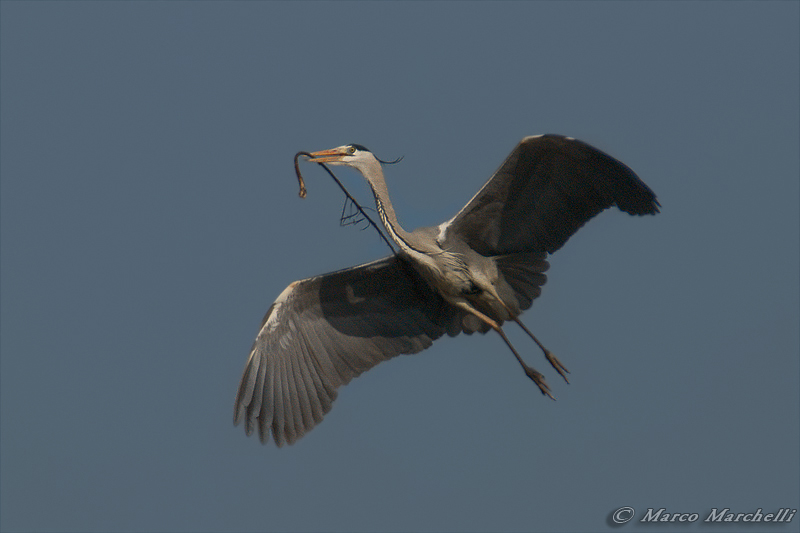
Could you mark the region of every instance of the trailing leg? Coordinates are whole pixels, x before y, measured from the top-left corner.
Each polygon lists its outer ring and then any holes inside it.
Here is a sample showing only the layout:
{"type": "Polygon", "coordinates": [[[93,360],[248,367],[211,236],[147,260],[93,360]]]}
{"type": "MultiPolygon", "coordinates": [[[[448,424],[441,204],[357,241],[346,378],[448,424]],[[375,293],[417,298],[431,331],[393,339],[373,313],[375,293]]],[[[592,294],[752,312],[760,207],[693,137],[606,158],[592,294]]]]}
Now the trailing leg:
{"type": "Polygon", "coordinates": [[[557,359],[555,355],[544,347],[540,342],[517,317],[512,318],[534,341],[544,353],[545,356],[550,363],[557,371],[568,384],[569,382],[564,372],[570,373],[568,369],[557,359]]]}
{"type": "Polygon", "coordinates": [[[481,312],[466,305],[462,305],[462,307],[488,325],[498,333],[507,345],[523,368],[527,376],[536,383],[542,393],[554,400],[555,400],[551,393],[550,388],[547,384],[543,375],[531,367],[527,365],[513,346],[498,323],[481,312]]]}

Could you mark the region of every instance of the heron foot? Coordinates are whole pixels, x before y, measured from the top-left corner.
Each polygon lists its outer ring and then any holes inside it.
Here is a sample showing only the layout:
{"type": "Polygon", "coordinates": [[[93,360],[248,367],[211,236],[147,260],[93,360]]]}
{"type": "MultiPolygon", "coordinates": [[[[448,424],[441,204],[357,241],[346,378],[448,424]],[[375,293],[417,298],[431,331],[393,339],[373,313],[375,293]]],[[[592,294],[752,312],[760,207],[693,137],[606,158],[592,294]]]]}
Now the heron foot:
{"type": "Polygon", "coordinates": [[[555,400],[550,391],[550,388],[547,384],[544,377],[541,373],[526,365],[524,368],[527,376],[536,383],[543,395],[547,396],[553,400],[555,400]]]}
{"type": "Polygon", "coordinates": [[[567,383],[570,384],[565,374],[570,372],[558,359],[555,355],[553,355],[549,350],[545,350],[545,355],[548,361],[567,383]]]}

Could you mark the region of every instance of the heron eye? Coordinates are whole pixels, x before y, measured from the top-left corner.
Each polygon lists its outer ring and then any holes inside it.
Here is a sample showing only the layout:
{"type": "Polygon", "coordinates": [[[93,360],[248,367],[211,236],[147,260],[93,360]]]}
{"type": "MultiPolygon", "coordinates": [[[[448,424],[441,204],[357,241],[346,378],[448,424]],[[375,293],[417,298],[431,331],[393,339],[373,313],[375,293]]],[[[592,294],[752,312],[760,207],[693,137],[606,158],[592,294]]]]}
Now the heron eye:
{"type": "Polygon", "coordinates": [[[356,152],[356,148],[353,146],[348,146],[347,151],[348,155],[352,155],[356,152]]]}

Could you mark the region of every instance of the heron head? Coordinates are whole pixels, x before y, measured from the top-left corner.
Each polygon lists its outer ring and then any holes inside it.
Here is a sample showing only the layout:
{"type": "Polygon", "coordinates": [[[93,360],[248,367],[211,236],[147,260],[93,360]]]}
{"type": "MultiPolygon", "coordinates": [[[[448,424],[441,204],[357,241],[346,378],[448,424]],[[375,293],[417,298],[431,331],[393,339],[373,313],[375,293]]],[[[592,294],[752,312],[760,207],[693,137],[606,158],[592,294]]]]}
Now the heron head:
{"type": "Polygon", "coordinates": [[[319,163],[327,163],[333,165],[345,165],[357,168],[363,163],[376,160],[374,156],[368,149],[361,145],[357,144],[349,144],[335,148],[311,153],[309,161],[319,163]]]}

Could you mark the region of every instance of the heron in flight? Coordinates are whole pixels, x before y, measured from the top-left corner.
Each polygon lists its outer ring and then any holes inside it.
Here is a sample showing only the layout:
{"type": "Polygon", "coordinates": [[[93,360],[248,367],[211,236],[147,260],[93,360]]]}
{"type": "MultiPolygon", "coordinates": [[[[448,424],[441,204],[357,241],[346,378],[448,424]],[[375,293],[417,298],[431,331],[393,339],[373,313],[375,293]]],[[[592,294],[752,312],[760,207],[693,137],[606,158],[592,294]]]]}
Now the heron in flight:
{"type": "Polygon", "coordinates": [[[615,205],[630,215],[653,215],[660,211],[656,196],[629,167],[584,142],[555,134],[525,137],[475,196],[454,217],[436,227],[427,227],[408,232],[400,226],[388,193],[380,161],[362,145],[352,144],[308,154],[310,162],[349,166],[360,172],[371,188],[380,220],[399,251],[384,259],[291,283],[268,309],[245,366],[235,403],[234,424],[243,421],[247,436],[257,428],[261,442],[267,443],[271,433],[276,445],[292,444],[317,425],[331,408],[339,387],[381,362],[401,354],[413,354],[425,349],[442,336],[495,330],[542,393],[553,398],[544,376],[525,362],[502,330],[503,322],[514,321],[541,347],[548,361],[566,381],[567,369],[518,319],[540,294],[548,264],[545,257],[559,249],[583,224],[603,210],[615,205]]]}

